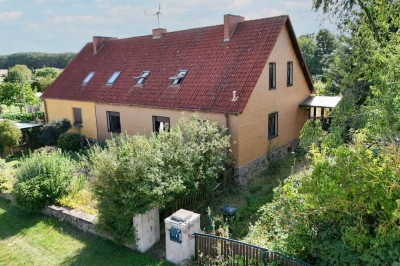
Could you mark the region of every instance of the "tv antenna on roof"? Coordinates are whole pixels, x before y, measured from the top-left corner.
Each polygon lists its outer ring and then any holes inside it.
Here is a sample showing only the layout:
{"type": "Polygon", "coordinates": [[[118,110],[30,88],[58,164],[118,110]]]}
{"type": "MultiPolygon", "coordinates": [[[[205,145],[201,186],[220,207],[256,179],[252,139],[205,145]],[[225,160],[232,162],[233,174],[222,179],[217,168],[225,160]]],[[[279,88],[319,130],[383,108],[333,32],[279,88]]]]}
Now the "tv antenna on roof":
{"type": "Polygon", "coordinates": [[[146,15],[153,16],[157,16],[158,28],[160,28],[160,15],[164,20],[165,22],[165,19],[162,12],[161,11],[161,5],[159,0],[159,4],[158,9],[155,13],[151,14],[148,14],[144,9],[144,14],[146,15]]]}

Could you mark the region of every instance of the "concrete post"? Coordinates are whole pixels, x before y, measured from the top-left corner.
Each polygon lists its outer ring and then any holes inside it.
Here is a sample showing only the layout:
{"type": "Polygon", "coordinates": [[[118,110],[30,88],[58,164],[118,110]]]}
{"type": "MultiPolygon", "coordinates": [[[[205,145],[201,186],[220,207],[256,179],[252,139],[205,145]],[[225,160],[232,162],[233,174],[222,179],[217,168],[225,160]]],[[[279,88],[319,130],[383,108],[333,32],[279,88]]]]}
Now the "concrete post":
{"type": "Polygon", "coordinates": [[[166,259],[171,262],[175,264],[182,265],[188,262],[195,254],[195,242],[194,233],[200,232],[200,214],[189,211],[181,209],[165,219],[166,247],[166,259]]]}
{"type": "Polygon", "coordinates": [[[159,208],[154,208],[143,214],[137,215],[133,217],[133,225],[136,231],[136,249],[140,252],[145,252],[149,249],[160,240],[160,233],[159,212],[159,208]]]}

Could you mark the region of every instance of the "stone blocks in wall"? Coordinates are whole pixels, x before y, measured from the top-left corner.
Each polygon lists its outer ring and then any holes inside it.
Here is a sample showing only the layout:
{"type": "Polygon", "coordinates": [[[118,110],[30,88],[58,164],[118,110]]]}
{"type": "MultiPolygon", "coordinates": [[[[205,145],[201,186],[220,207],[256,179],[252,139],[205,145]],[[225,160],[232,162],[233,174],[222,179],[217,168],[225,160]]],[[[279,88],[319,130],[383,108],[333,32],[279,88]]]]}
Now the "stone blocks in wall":
{"type": "Polygon", "coordinates": [[[240,184],[245,184],[249,178],[260,173],[267,168],[270,161],[277,158],[282,158],[288,154],[288,152],[293,151],[298,144],[299,140],[297,139],[281,147],[277,148],[273,150],[261,157],[241,167],[235,169],[235,173],[237,180],[240,184]]]}

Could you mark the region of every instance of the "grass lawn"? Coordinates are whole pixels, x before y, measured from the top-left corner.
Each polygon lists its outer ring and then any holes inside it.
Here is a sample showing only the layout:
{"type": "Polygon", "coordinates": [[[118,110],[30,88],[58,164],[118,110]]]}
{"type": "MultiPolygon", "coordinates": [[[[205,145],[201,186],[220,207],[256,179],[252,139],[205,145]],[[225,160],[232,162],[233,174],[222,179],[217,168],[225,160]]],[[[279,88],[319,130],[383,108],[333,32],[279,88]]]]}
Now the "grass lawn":
{"type": "Polygon", "coordinates": [[[127,265],[169,265],[165,262],[161,261],[157,261],[148,255],[135,252],[90,234],[86,234],[67,224],[61,222],[54,218],[45,216],[38,214],[29,214],[13,204],[0,198],[0,265],[6,265],[10,266],[19,265],[127,265]]]}

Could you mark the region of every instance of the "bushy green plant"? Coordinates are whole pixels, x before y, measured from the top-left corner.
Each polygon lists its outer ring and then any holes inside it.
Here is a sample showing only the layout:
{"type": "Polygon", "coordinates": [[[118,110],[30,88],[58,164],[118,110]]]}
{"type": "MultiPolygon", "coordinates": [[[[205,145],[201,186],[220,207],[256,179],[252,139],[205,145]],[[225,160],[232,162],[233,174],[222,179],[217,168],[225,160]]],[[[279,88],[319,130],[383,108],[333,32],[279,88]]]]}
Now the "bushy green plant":
{"type": "Polygon", "coordinates": [[[330,265],[389,265],[398,260],[400,252],[399,206],[400,192],[400,155],[399,148],[395,145],[370,148],[366,144],[357,143],[352,146],[342,146],[328,154],[322,155],[314,154],[315,164],[313,171],[295,175],[288,179],[284,185],[277,188],[273,202],[264,206],[262,210],[262,217],[252,229],[248,241],[263,245],[276,249],[303,259],[313,264],[330,265]]]}
{"type": "Polygon", "coordinates": [[[5,147],[10,147],[18,144],[20,141],[22,137],[22,133],[20,129],[18,129],[14,122],[13,122],[9,120],[5,120],[1,122],[0,123],[0,146],[5,147]]]}
{"type": "Polygon", "coordinates": [[[202,191],[207,194],[223,169],[223,164],[226,158],[226,150],[229,146],[229,137],[219,130],[216,124],[194,118],[190,121],[182,120],[168,132],[161,132],[157,135],[152,135],[148,138],[141,136],[116,135],[113,139],[107,140],[105,149],[95,145],[90,152],[91,172],[93,176],[93,184],[94,192],[98,200],[99,220],[99,227],[114,236],[117,240],[125,242],[135,240],[135,233],[132,227],[132,215],[143,213],[155,206],[161,207],[172,201],[175,197],[196,191],[202,191]]]}
{"type": "Polygon", "coordinates": [[[34,153],[29,157],[23,158],[21,163],[16,172],[16,176],[17,180],[13,192],[17,203],[27,209],[32,211],[39,210],[48,204],[52,204],[69,192],[71,185],[71,181],[76,171],[76,163],[67,156],[58,151],[55,151],[50,153],[42,152],[34,153]]]}
{"type": "Polygon", "coordinates": [[[57,146],[63,150],[77,152],[82,149],[83,136],[78,133],[64,133],[60,135],[57,142],[57,146]]]}
{"type": "Polygon", "coordinates": [[[71,127],[71,122],[67,119],[61,119],[63,120],[58,120],[44,126],[42,130],[41,134],[39,137],[40,142],[44,145],[56,145],[57,141],[61,134],[62,134],[68,131],[71,127]]]}

